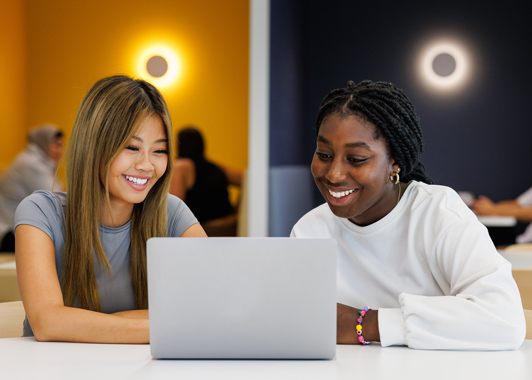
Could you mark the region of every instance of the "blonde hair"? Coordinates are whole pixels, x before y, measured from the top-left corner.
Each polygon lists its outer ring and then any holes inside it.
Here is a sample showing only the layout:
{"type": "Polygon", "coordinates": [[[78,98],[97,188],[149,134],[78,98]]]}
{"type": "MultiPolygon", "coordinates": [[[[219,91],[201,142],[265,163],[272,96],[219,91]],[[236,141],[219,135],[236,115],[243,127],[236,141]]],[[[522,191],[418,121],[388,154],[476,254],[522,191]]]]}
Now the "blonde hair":
{"type": "MultiPolygon", "coordinates": [[[[111,276],[111,267],[103,249],[99,234],[101,205],[104,200],[110,205],[109,192],[107,180],[110,165],[114,159],[128,144],[142,121],[147,117],[155,115],[160,117],[164,126],[168,141],[168,151],[172,153],[172,126],[167,106],[159,91],[152,85],[142,80],[137,80],[124,76],[113,76],[101,80],[94,84],[84,98],[78,111],[68,146],[66,170],[67,179],[66,235],[62,284],[64,304],[71,306],[77,301],[82,308],[100,311],[100,298],[97,286],[93,260],[96,257],[99,268],[104,267],[111,276]],[[105,184],[99,178],[102,171],[105,184]]],[[[137,310],[147,308],[147,285],[146,242],[149,237],[167,235],[167,196],[170,184],[173,162],[169,159],[166,171],[153,187],[143,202],[134,205],[131,222],[131,276],[137,310]]]]}

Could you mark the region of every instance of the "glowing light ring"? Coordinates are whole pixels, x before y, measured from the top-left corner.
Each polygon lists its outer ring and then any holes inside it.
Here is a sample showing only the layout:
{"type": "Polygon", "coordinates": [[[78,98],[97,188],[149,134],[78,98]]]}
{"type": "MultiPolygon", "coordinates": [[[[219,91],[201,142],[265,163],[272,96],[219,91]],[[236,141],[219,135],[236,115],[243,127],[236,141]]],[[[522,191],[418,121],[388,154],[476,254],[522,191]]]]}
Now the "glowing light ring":
{"type": "Polygon", "coordinates": [[[422,56],[422,61],[421,65],[423,74],[430,83],[441,88],[452,88],[462,83],[466,77],[468,72],[467,61],[465,54],[463,52],[456,44],[446,42],[444,43],[439,43],[429,48],[422,56]],[[433,65],[434,59],[441,54],[448,54],[454,58],[456,65],[454,72],[447,76],[440,76],[434,72],[433,65]]]}
{"type": "Polygon", "coordinates": [[[181,72],[181,66],[179,58],[173,50],[164,46],[153,46],[143,51],[138,61],[138,65],[137,69],[141,77],[151,82],[157,87],[166,87],[175,83],[181,72]],[[167,72],[162,76],[158,78],[151,76],[148,72],[146,66],[147,63],[150,58],[156,55],[161,56],[167,61],[168,65],[167,72]]]}

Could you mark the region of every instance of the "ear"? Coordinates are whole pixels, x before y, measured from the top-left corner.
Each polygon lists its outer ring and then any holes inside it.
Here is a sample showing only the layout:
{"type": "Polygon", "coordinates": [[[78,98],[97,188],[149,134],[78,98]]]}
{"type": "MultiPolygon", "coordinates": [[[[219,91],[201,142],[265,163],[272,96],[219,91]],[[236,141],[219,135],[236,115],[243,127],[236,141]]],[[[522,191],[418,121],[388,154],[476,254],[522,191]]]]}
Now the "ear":
{"type": "Polygon", "coordinates": [[[390,161],[391,171],[395,173],[400,173],[401,169],[399,165],[395,160],[394,158],[390,158],[390,161]]]}

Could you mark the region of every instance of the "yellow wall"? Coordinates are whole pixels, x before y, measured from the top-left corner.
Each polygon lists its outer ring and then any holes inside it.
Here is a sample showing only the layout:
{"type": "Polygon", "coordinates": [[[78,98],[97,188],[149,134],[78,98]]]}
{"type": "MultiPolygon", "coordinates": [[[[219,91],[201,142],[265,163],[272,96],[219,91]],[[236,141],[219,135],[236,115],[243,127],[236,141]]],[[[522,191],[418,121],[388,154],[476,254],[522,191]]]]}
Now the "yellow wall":
{"type": "Polygon", "coordinates": [[[27,63],[26,56],[26,9],[24,0],[11,0],[2,2],[0,14],[0,126],[0,171],[9,163],[20,150],[24,148],[27,129],[26,84],[27,63]]]}
{"type": "Polygon", "coordinates": [[[97,80],[108,75],[125,74],[138,77],[137,62],[143,50],[153,45],[163,44],[175,50],[182,57],[182,76],[175,86],[161,89],[169,105],[175,132],[184,124],[196,124],[205,134],[208,158],[243,171],[247,166],[248,78],[249,0],[158,0],[148,1],[132,0],[124,1],[102,0],[28,0],[28,87],[27,124],[33,126],[45,122],[55,123],[69,135],[78,106],[87,90],[97,80]]]}

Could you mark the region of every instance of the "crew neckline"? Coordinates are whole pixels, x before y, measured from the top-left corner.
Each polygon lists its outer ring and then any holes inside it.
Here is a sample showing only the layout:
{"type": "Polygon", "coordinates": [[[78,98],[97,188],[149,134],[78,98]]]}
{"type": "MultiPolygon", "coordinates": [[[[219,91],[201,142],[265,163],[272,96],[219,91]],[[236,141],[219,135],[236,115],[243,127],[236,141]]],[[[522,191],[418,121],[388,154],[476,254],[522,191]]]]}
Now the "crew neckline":
{"type": "Polygon", "coordinates": [[[400,200],[396,205],[389,213],[379,220],[373,223],[366,226],[360,226],[353,223],[347,218],[342,218],[337,216],[333,214],[339,221],[344,227],[351,231],[361,234],[369,234],[374,232],[378,230],[387,225],[397,217],[405,210],[405,206],[415,185],[414,186],[415,181],[409,181],[407,187],[403,193],[400,200]]]}
{"type": "Polygon", "coordinates": [[[124,231],[125,230],[130,229],[131,223],[131,218],[128,222],[121,226],[117,227],[110,227],[100,224],[99,227],[101,232],[115,233],[120,233],[124,231]]]}

